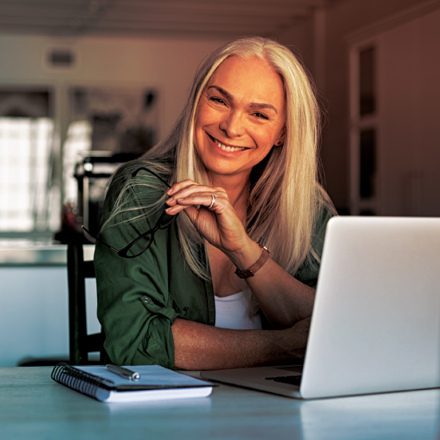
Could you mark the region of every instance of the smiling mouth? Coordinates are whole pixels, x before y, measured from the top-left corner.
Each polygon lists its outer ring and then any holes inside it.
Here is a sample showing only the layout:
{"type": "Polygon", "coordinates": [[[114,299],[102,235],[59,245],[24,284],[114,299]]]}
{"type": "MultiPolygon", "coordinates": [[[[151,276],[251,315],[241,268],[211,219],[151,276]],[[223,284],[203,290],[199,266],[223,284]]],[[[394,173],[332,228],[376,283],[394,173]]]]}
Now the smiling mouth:
{"type": "Polygon", "coordinates": [[[222,151],[229,152],[236,152],[243,151],[247,149],[246,147],[236,147],[230,146],[223,144],[219,141],[210,135],[208,135],[211,139],[222,151]]]}

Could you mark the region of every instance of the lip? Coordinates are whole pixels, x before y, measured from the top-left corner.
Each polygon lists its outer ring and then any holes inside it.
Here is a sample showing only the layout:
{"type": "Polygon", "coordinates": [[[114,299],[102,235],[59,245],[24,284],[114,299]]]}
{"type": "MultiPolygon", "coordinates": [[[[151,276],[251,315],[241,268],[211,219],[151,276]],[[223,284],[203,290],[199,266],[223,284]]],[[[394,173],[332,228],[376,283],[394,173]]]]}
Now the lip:
{"type": "Polygon", "coordinates": [[[214,150],[223,156],[230,157],[234,157],[241,154],[250,149],[249,147],[240,146],[234,145],[230,145],[232,144],[222,142],[208,133],[206,133],[214,150]],[[240,150],[232,151],[226,151],[219,147],[217,143],[217,142],[221,143],[223,145],[228,146],[234,148],[240,148],[240,150]]]}

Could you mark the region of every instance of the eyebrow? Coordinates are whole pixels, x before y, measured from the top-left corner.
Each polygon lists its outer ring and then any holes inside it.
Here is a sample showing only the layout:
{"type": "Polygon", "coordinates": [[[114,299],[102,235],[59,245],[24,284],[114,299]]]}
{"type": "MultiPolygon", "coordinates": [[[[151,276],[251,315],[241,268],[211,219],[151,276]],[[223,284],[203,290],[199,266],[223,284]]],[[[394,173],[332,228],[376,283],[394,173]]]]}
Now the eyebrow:
{"type": "MultiPolygon", "coordinates": [[[[253,109],[271,109],[277,113],[278,115],[278,109],[277,111],[276,107],[271,104],[265,103],[254,103],[256,102],[248,104],[250,105],[248,106],[253,109]]],[[[208,87],[208,89],[215,89],[226,98],[231,101],[233,102],[234,101],[234,97],[228,92],[222,88],[218,86],[214,85],[208,87]]]]}

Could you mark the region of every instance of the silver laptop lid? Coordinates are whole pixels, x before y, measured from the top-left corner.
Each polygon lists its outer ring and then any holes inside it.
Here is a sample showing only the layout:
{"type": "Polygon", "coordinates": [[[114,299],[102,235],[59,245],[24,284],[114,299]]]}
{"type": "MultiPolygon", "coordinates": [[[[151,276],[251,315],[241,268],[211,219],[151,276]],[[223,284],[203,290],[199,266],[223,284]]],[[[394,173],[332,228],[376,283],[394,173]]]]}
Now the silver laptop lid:
{"type": "Polygon", "coordinates": [[[325,241],[308,346],[300,392],[303,398],[323,397],[428,388],[440,386],[440,218],[335,217],[329,222],[325,241]]]}

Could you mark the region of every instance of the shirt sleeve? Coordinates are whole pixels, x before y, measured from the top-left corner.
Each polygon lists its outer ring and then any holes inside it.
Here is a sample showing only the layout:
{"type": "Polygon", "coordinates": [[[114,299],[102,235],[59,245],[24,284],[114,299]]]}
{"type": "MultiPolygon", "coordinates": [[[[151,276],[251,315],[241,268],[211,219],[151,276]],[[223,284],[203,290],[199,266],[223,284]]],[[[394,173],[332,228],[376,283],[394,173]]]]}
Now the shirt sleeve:
{"type": "Polygon", "coordinates": [[[327,224],[330,219],[335,215],[335,211],[325,204],[323,203],[316,222],[312,238],[312,248],[313,250],[308,256],[295,275],[298,280],[311,287],[316,287],[318,279],[320,264],[323,248],[327,224]]]}
{"type": "MultiPolygon", "coordinates": [[[[148,364],[157,364],[170,368],[174,366],[174,345],[171,326],[181,312],[170,296],[168,282],[168,248],[171,234],[177,234],[174,228],[158,229],[149,250],[135,258],[123,258],[98,241],[95,252],[95,264],[97,280],[98,306],[98,316],[106,337],[104,347],[112,362],[123,365],[148,364]]],[[[122,221],[118,220],[104,228],[99,238],[115,248],[121,249],[142,233],[152,228],[157,221],[161,212],[151,216],[139,215],[138,221],[122,221]]],[[[132,191],[130,218],[139,214],[139,200],[132,191]]],[[[108,193],[112,193],[111,186],[108,193]]]]}

